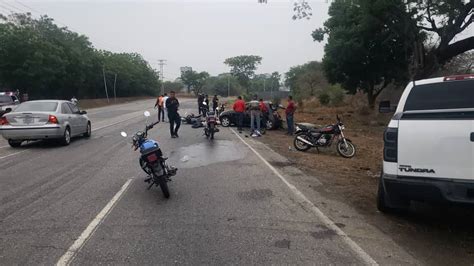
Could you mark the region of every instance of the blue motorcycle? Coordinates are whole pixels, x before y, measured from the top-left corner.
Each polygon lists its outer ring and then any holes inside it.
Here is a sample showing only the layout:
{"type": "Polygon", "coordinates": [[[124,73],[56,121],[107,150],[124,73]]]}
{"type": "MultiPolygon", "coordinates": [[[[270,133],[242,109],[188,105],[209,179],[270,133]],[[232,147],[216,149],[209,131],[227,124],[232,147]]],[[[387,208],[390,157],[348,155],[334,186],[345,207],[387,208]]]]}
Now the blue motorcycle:
{"type": "MultiPolygon", "coordinates": [[[[140,153],[139,162],[140,166],[149,177],[144,181],[150,184],[148,188],[149,190],[153,185],[160,186],[165,198],[169,198],[170,196],[169,189],[167,184],[172,176],[176,175],[177,167],[169,166],[165,161],[169,158],[164,157],[158,142],[147,138],[147,132],[160,122],[156,122],[145,126],[145,131],[139,131],[134,134],[132,138],[132,146],[135,150],[139,149],[140,153]]],[[[147,111],[143,114],[148,118],[151,114],[147,111]]],[[[127,137],[127,133],[121,132],[122,137],[127,137]]]]}

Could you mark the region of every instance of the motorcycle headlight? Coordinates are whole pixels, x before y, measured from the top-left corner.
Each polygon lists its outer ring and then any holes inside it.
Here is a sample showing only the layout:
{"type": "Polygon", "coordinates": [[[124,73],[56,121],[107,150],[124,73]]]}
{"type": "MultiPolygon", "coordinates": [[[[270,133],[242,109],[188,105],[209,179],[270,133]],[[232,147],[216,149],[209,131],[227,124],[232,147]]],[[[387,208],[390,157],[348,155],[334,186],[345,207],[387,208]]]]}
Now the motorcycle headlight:
{"type": "Polygon", "coordinates": [[[340,126],[342,130],[345,130],[345,126],[343,125],[340,126]]]}

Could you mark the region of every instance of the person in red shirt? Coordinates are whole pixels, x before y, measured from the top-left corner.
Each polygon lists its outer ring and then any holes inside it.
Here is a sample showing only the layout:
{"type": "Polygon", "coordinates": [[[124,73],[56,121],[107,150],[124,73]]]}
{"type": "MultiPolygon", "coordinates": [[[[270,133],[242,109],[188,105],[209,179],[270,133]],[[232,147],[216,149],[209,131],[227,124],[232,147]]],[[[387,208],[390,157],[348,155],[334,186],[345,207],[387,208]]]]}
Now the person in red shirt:
{"type": "Polygon", "coordinates": [[[234,103],[233,108],[233,109],[236,113],[237,117],[237,124],[239,133],[242,133],[243,120],[244,116],[245,108],[245,102],[243,101],[241,96],[238,96],[238,100],[234,103]]]}
{"type": "Polygon", "coordinates": [[[261,117],[263,127],[266,127],[267,121],[269,117],[269,113],[268,109],[263,100],[264,99],[260,99],[259,102],[259,108],[261,112],[262,115],[262,119],[261,117]]]}
{"type": "Polygon", "coordinates": [[[292,99],[292,95],[288,96],[288,104],[285,111],[286,115],[286,119],[288,131],[287,134],[289,135],[293,135],[294,131],[294,113],[296,109],[296,107],[292,99]]]}

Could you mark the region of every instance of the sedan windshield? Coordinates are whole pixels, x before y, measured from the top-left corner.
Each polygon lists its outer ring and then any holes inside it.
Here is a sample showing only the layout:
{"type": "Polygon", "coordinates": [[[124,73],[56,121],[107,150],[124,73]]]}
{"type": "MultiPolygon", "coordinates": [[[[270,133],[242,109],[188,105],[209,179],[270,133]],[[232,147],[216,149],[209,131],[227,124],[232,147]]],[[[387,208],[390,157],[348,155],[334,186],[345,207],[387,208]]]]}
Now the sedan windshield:
{"type": "Polygon", "coordinates": [[[53,102],[26,102],[21,104],[20,104],[18,108],[14,111],[17,112],[35,112],[33,111],[42,112],[55,112],[57,108],[58,104],[59,103],[53,102]]]}

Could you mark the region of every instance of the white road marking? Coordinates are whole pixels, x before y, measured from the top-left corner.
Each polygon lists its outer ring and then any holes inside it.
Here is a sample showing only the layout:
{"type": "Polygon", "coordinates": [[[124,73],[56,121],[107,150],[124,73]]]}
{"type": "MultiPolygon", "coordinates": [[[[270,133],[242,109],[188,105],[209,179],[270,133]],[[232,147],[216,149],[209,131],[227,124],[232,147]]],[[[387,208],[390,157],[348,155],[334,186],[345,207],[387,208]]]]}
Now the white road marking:
{"type": "Polygon", "coordinates": [[[77,254],[94,233],[98,227],[104,220],[108,215],[125,192],[131,183],[132,179],[128,179],[122,187],[107,204],[98,214],[87,227],[82,233],[79,237],[69,248],[66,252],[58,261],[56,265],[61,266],[69,265],[77,254]]]}
{"type": "Polygon", "coordinates": [[[118,121],[107,125],[102,126],[97,128],[93,128],[92,131],[92,132],[97,131],[101,129],[116,125],[123,122],[137,118],[143,115],[138,115],[127,119],[118,121]]]}
{"type": "Polygon", "coordinates": [[[234,129],[230,128],[233,133],[252,151],[263,161],[265,165],[266,165],[282,180],[284,184],[288,186],[291,191],[306,204],[309,208],[327,227],[335,232],[356,254],[362,261],[368,265],[378,265],[378,263],[368,254],[354,241],[342,230],[328,217],[318,208],[300,191],[293,185],[274,167],[261,155],[238,134],[234,129]]]}
{"type": "Polygon", "coordinates": [[[0,146],[0,149],[3,148],[11,147],[8,145],[4,145],[6,146],[0,146]]]}
{"type": "Polygon", "coordinates": [[[0,160],[3,159],[10,157],[15,155],[20,154],[27,151],[28,150],[24,150],[22,151],[17,152],[4,156],[0,157],[0,160]]]}

